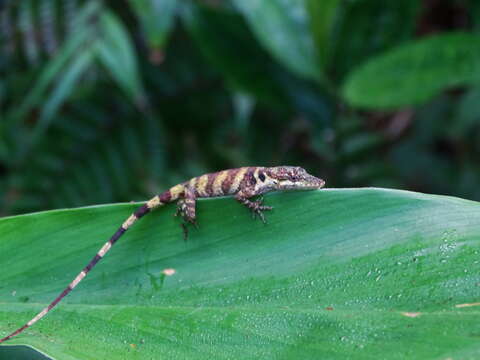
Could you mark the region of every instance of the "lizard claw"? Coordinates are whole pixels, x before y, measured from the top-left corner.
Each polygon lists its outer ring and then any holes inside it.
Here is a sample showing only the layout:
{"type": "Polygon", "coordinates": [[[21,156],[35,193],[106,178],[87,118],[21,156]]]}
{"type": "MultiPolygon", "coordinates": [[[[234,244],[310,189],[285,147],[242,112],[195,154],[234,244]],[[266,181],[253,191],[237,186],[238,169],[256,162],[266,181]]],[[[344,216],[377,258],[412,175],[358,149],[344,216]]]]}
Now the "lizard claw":
{"type": "Polygon", "coordinates": [[[269,206],[262,205],[263,203],[263,197],[262,197],[257,200],[253,202],[252,211],[253,217],[255,218],[258,216],[263,223],[266,224],[267,222],[263,213],[263,211],[268,211],[273,209],[273,207],[269,206]]]}
{"type": "Polygon", "coordinates": [[[184,217],[185,222],[183,222],[182,221],[181,226],[183,230],[184,240],[186,241],[188,237],[188,224],[192,224],[198,231],[199,227],[198,224],[196,220],[197,219],[185,218],[184,217]]]}
{"type": "Polygon", "coordinates": [[[264,224],[267,224],[267,222],[263,213],[259,208],[255,213],[260,219],[264,224]]]}
{"type": "Polygon", "coordinates": [[[267,224],[267,222],[264,215],[263,211],[272,210],[273,208],[274,207],[267,206],[263,206],[256,210],[256,213],[264,224],[267,224]]]}
{"type": "Polygon", "coordinates": [[[258,216],[263,223],[266,224],[267,223],[265,217],[263,213],[264,211],[268,211],[273,209],[273,207],[263,205],[263,198],[262,196],[258,198],[254,201],[249,200],[248,198],[242,197],[237,195],[236,199],[252,211],[252,216],[254,220],[257,216],[258,216]]]}
{"type": "Polygon", "coordinates": [[[189,220],[189,221],[195,228],[196,229],[198,230],[199,228],[198,223],[194,218],[193,220],[189,220]]]}
{"type": "Polygon", "coordinates": [[[183,232],[184,241],[187,241],[188,237],[188,228],[186,224],[185,223],[181,223],[181,225],[183,232]]]}

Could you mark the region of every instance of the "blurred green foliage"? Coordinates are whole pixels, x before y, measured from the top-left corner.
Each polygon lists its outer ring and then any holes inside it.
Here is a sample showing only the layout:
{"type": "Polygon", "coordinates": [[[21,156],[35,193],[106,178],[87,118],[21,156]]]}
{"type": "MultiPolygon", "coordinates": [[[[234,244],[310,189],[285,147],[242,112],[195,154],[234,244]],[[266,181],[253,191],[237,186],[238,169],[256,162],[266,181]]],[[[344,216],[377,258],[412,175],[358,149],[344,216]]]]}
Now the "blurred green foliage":
{"type": "Polygon", "coordinates": [[[296,164],[326,179],[329,187],[383,186],[454,195],[480,200],[480,125],[480,6],[474,0],[412,0],[389,2],[378,0],[268,0],[110,0],[0,0],[0,205],[0,215],[108,202],[142,200],[174,184],[201,173],[246,165],[296,164]]]}

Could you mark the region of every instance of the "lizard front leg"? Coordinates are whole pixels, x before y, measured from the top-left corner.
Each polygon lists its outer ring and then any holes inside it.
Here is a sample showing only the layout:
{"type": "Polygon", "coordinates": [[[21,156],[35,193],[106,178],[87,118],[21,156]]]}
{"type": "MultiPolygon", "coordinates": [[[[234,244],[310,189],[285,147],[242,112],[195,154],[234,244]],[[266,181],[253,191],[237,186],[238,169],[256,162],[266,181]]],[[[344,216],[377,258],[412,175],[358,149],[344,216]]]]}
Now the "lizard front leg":
{"type": "Polygon", "coordinates": [[[177,210],[175,216],[181,215],[184,221],[181,225],[184,233],[184,239],[186,240],[188,236],[188,226],[187,228],[188,223],[192,224],[196,227],[198,227],[196,220],[196,199],[194,191],[187,187],[185,190],[184,198],[178,200],[177,205],[177,210]]]}
{"type": "Polygon", "coordinates": [[[273,210],[273,207],[263,205],[263,196],[254,201],[248,199],[256,195],[258,195],[250,191],[241,191],[236,194],[235,199],[252,211],[254,217],[258,216],[265,225],[266,221],[263,211],[273,210]]]}

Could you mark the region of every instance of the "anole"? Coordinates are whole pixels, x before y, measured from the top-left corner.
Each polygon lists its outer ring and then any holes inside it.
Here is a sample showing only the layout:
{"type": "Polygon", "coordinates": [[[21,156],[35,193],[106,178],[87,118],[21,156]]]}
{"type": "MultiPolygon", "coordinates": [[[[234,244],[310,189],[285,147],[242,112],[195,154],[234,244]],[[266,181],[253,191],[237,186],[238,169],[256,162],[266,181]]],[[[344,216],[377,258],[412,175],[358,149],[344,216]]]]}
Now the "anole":
{"type": "Polygon", "coordinates": [[[263,205],[263,199],[249,200],[253,197],[272,191],[321,189],[324,185],[324,181],[309,174],[302,168],[289,166],[280,166],[278,167],[244,167],[217,172],[195,177],[188,181],[174,186],[163,193],[152,198],[130,215],[107,242],[101,248],[88,264],[62,292],[46,307],[28,322],[4,338],[0,339],[0,343],[4,342],[17,335],[40,320],[80,283],[88,273],[105,255],[122,235],[139,219],[156,208],[177,201],[177,215],[181,215],[185,222],[183,226],[185,237],[187,236],[187,223],[196,225],[196,199],[223,196],[234,196],[236,200],[248,208],[265,223],[264,211],[273,209],[272,207],[263,205]]]}

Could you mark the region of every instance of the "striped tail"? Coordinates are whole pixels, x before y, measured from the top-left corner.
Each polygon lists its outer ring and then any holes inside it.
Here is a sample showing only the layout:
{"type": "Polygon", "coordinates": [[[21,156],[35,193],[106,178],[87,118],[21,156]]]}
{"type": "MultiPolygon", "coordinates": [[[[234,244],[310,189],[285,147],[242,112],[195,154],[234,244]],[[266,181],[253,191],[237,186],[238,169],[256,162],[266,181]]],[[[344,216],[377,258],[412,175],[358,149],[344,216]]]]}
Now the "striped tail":
{"type": "Polygon", "coordinates": [[[0,343],[6,341],[22,332],[27,328],[31,326],[41,319],[78,285],[88,273],[103,257],[123,234],[140,218],[155,208],[173,200],[169,190],[160,196],[156,196],[150,200],[144,205],[139,208],[130,216],[107,242],[103,246],[88,264],[66,288],[62,293],[45,308],[27,323],[9,335],[1,339],[0,338],[0,343]]]}

